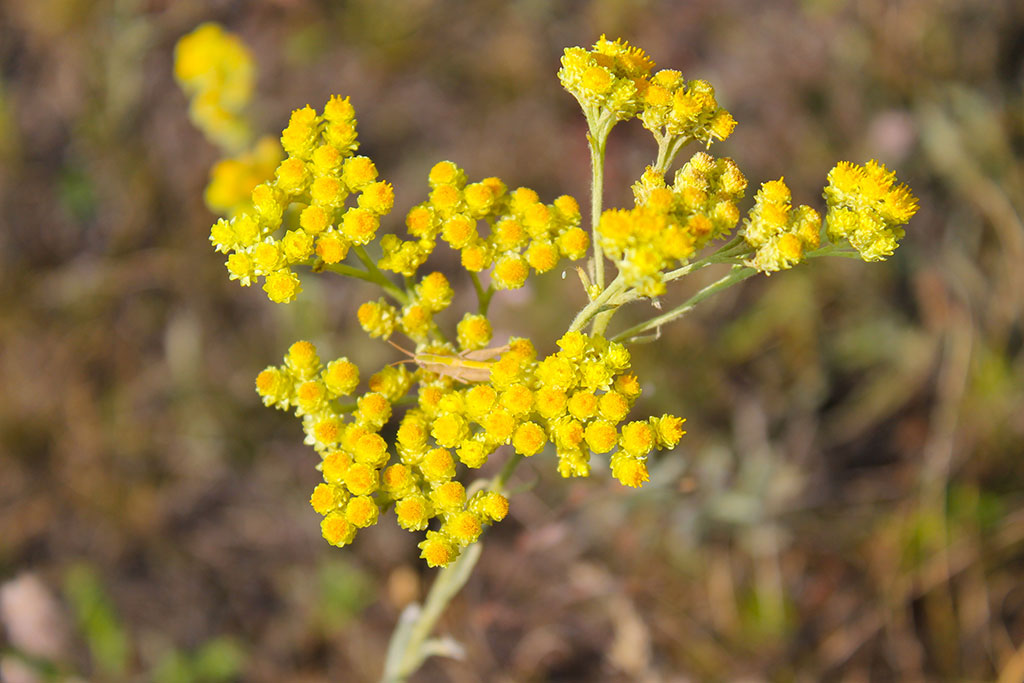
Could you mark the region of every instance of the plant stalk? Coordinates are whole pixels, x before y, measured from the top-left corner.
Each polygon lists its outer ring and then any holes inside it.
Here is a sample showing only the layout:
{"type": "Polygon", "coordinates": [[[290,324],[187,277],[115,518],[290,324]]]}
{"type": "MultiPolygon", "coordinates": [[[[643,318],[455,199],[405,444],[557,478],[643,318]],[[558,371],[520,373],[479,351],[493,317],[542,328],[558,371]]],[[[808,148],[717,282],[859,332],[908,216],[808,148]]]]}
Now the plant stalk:
{"type": "Polygon", "coordinates": [[[743,266],[734,266],[729,274],[702,289],[682,304],[662,314],[627,329],[614,336],[613,341],[625,341],[639,334],[681,317],[690,311],[700,302],[712,295],[744,280],[757,273],[755,269],[743,266]]]}
{"type": "MultiPolygon", "coordinates": [[[[439,571],[422,607],[411,604],[403,613],[389,643],[384,672],[380,683],[404,683],[422,664],[431,654],[457,656],[462,650],[452,639],[429,639],[430,635],[444,610],[469,579],[482,551],[482,543],[478,541],[466,548],[454,562],[439,571]]],[[[504,462],[501,472],[492,479],[489,490],[501,492],[518,465],[524,459],[522,455],[515,453],[504,462]]]]}

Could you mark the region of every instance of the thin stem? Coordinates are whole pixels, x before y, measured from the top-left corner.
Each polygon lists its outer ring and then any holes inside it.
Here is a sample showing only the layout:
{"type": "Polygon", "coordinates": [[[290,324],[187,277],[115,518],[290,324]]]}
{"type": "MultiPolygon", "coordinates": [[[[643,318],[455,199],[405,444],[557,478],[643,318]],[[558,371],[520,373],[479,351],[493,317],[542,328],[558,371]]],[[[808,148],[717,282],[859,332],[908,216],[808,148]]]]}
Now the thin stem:
{"type": "Polygon", "coordinates": [[[490,301],[495,291],[492,284],[485,290],[483,287],[478,275],[474,272],[470,272],[470,276],[478,298],[478,310],[480,315],[486,316],[488,311],[490,301]]]}
{"type": "MultiPolygon", "coordinates": [[[[424,660],[433,654],[452,654],[459,651],[457,645],[449,640],[428,639],[442,613],[450,602],[469,579],[482,551],[482,543],[478,541],[464,550],[456,560],[439,572],[429,592],[422,608],[411,606],[403,613],[389,645],[382,683],[402,683],[417,670],[424,660]]],[[[501,470],[493,479],[489,487],[491,491],[501,492],[518,465],[524,458],[521,454],[515,453],[506,460],[501,470]]]]}
{"type": "Polygon", "coordinates": [[[860,259],[862,258],[859,252],[838,244],[828,244],[826,245],[805,254],[806,259],[817,258],[825,256],[837,256],[860,259]]]}
{"type": "Polygon", "coordinates": [[[367,269],[367,277],[362,278],[377,284],[387,291],[391,296],[404,305],[410,303],[410,298],[409,294],[401,289],[396,285],[378,268],[376,264],[369,256],[363,246],[355,246],[353,249],[359,259],[367,269]]]}
{"type": "Polygon", "coordinates": [[[737,235],[714,252],[705,258],[698,260],[674,270],[666,272],[663,279],[667,282],[672,281],[690,273],[715,263],[728,262],[737,256],[749,252],[750,248],[741,235],[737,235]]]}
{"type": "Polygon", "coordinates": [[[417,670],[424,660],[432,654],[453,653],[460,651],[454,643],[444,648],[444,641],[427,642],[430,634],[447,605],[469,579],[482,551],[482,546],[479,541],[465,550],[457,559],[439,572],[422,607],[413,604],[401,615],[399,624],[389,645],[382,683],[402,683],[417,670]]]}
{"type": "Polygon", "coordinates": [[[667,135],[658,139],[659,144],[658,155],[654,166],[654,170],[664,175],[671,166],[675,158],[681,150],[692,138],[686,137],[675,137],[667,135]]]}
{"type": "Polygon", "coordinates": [[[589,320],[595,316],[606,305],[610,305],[611,299],[624,290],[626,286],[624,279],[620,273],[599,295],[585,306],[577,315],[567,331],[577,331],[583,328],[589,320]]]}
{"type": "Polygon", "coordinates": [[[627,329],[617,334],[613,339],[617,341],[627,340],[648,330],[659,327],[664,324],[681,317],[690,311],[700,302],[713,294],[725,289],[746,279],[759,272],[752,268],[739,266],[734,266],[729,274],[702,289],[682,304],[662,314],[627,329]]]}
{"type": "Polygon", "coordinates": [[[603,250],[600,243],[598,227],[602,210],[603,198],[603,174],[606,144],[610,126],[604,125],[599,121],[596,126],[592,126],[588,136],[588,140],[591,156],[592,173],[591,204],[592,239],[594,253],[593,258],[594,269],[593,270],[594,282],[599,288],[604,288],[604,261],[603,250]]]}
{"type": "Polygon", "coordinates": [[[512,456],[507,459],[498,475],[493,478],[490,488],[491,490],[499,493],[503,490],[505,485],[519,464],[525,457],[517,452],[514,452],[512,456]]]}

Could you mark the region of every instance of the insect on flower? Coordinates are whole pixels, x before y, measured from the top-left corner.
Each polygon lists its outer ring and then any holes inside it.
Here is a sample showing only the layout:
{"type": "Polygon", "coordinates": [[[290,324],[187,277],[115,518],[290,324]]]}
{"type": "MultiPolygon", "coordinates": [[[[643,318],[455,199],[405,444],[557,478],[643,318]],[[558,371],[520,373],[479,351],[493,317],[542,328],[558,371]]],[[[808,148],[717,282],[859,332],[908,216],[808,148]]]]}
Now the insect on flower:
{"type": "Polygon", "coordinates": [[[393,342],[389,341],[392,346],[410,358],[396,363],[414,363],[424,371],[451,378],[456,381],[467,384],[488,382],[490,379],[491,367],[496,358],[508,350],[508,345],[460,352],[455,354],[424,352],[413,353],[393,342]]]}

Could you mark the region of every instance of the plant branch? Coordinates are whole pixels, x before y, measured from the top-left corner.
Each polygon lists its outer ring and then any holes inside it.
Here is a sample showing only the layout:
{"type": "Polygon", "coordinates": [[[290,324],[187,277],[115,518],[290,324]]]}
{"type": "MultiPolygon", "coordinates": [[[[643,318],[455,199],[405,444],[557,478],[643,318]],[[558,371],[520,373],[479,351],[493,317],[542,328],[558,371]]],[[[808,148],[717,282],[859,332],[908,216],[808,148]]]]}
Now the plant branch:
{"type": "Polygon", "coordinates": [[[623,276],[619,274],[600,294],[586,305],[577,315],[568,329],[569,332],[581,330],[593,317],[604,310],[606,306],[620,305],[630,299],[618,301],[618,299],[628,296],[630,292],[625,292],[626,286],[623,276]]]}
{"type": "Polygon", "coordinates": [[[490,301],[495,291],[492,284],[485,291],[477,273],[471,271],[470,275],[478,300],[478,311],[480,315],[486,316],[488,311],[490,301]]]}
{"type": "Polygon", "coordinates": [[[614,341],[626,341],[642,333],[681,317],[690,311],[700,302],[712,295],[746,279],[759,272],[752,268],[741,266],[734,266],[729,274],[702,289],[682,304],[662,314],[631,327],[615,335],[614,341]]]}
{"type": "Polygon", "coordinates": [[[588,116],[590,123],[588,137],[588,144],[590,151],[592,171],[591,202],[591,212],[593,255],[593,273],[594,282],[599,288],[604,288],[604,256],[599,237],[598,226],[602,212],[603,196],[603,175],[607,138],[614,121],[606,115],[596,120],[588,116]]]}
{"type": "MultiPolygon", "coordinates": [[[[482,543],[478,541],[466,548],[456,560],[438,573],[422,608],[417,604],[410,605],[402,614],[388,647],[382,683],[404,683],[430,655],[458,656],[462,650],[451,638],[439,639],[429,637],[444,610],[469,579],[482,551],[482,543]]],[[[498,492],[503,491],[508,480],[524,457],[516,452],[506,460],[501,470],[491,481],[490,490],[498,492]]]]}
{"type": "Polygon", "coordinates": [[[356,246],[352,249],[366,268],[366,277],[362,278],[379,285],[394,298],[403,305],[407,305],[410,301],[409,293],[401,289],[396,285],[378,268],[376,264],[369,256],[363,246],[356,246]]]}

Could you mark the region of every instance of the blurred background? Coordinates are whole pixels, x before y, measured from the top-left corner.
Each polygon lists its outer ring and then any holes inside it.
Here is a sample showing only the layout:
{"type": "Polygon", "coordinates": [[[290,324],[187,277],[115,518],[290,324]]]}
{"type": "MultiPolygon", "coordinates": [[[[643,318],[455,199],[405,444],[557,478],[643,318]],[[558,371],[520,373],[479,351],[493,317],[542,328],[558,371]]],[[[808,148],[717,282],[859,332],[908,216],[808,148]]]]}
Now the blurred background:
{"type": "MultiPolygon", "coordinates": [[[[684,414],[689,432],[677,450],[660,458],[642,491],[625,490],[599,469],[591,479],[563,481],[550,457],[520,467],[510,517],[487,534],[477,572],[440,624],[467,647],[465,661],[431,660],[416,681],[1024,681],[1024,5],[1013,0],[808,0],[774,4],[745,0],[443,3],[435,0],[201,2],[189,0],[6,0],[0,11],[0,680],[190,681],[370,681],[379,675],[387,639],[402,607],[424,594],[433,573],[418,560],[414,537],[383,522],[343,551],[324,544],[308,496],[319,477],[297,420],[261,406],[252,379],[298,338],[312,338],[329,358],[346,354],[371,370],[395,359],[393,350],[361,333],[351,312],[373,293],[342,279],[304,278],[305,295],[287,308],[229,282],[206,237],[214,215],[203,205],[203,189],[219,152],[188,121],[188,101],[172,79],[173,44],[202,21],[217,20],[251,46],[259,70],[252,113],[258,132],[279,133],[291,110],[338,93],[353,97],[362,147],[398,192],[391,230],[426,193],[426,172],[435,161],[451,158],[474,179],[491,175],[536,189],[547,202],[565,192],[587,201],[589,170],[582,115],[555,77],[562,48],[618,35],[647,50],[659,66],[711,81],[740,127],[712,153],[734,158],[755,186],[784,175],[796,202],[820,207],[825,174],[837,160],[881,159],[912,187],[922,206],[896,256],[882,264],[825,259],[729,290],[634,353],[646,389],[638,411],[684,414]]],[[[498,333],[531,335],[545,353],[583,300],[578,285],[553,273],[494,303],[498,333]]],[[[609,145],[606,206],[629,205],[629,184],[655,156],[653,141],[637,121],[617,127],[609,145]]],[[[669,299],[682,298],[708,280],[694,276],[669,299]]]]}

